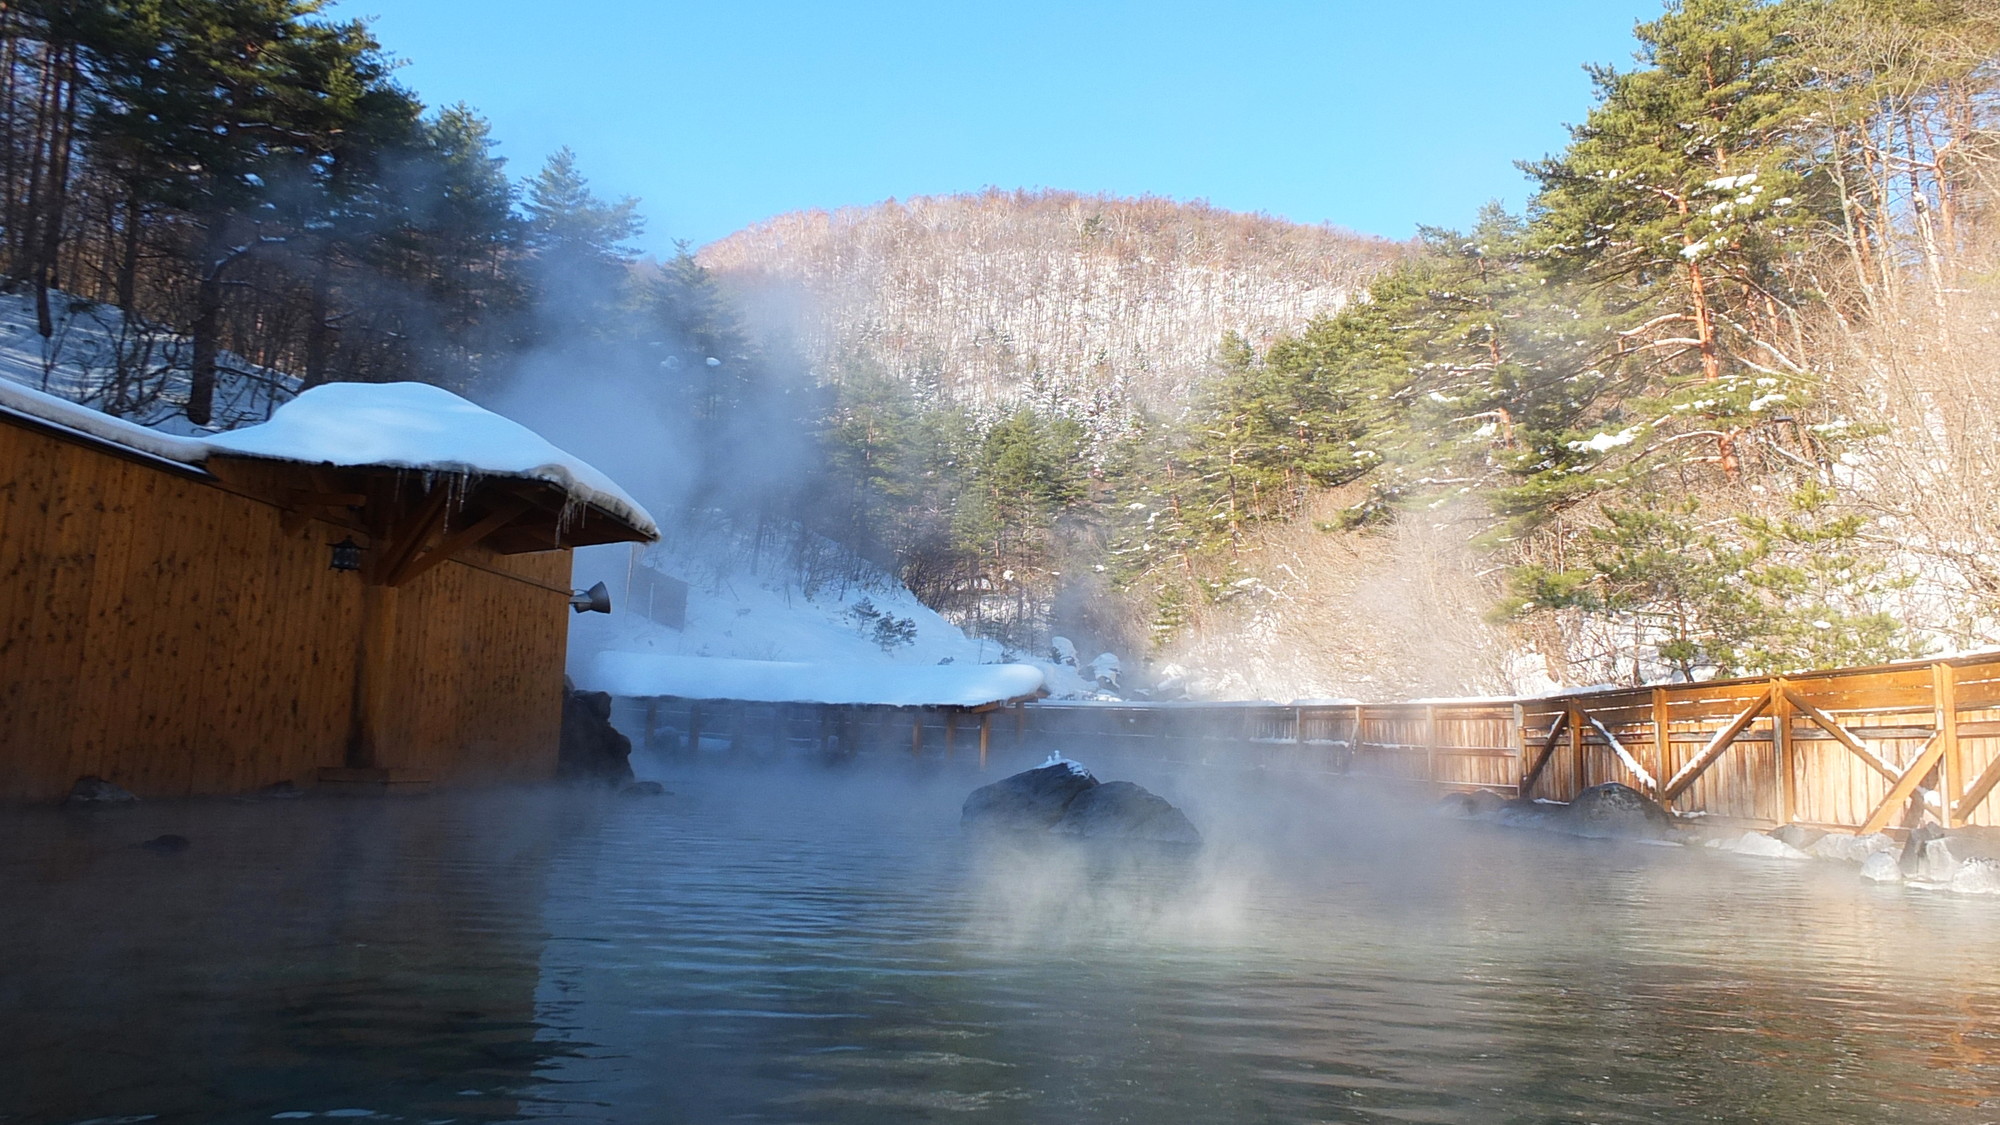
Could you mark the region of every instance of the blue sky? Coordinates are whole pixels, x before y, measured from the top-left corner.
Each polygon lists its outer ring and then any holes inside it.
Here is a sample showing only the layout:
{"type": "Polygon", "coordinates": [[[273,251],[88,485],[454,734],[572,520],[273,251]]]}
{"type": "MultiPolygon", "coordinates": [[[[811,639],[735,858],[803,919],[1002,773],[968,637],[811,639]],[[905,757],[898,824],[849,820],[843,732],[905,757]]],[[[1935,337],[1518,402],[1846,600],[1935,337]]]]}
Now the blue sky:
{"type": "Polygon", "coordinates": [[[531,173],[557,146],[570,145],[600,196],[638,195],[648,222],[644,248],[666,253],[677,238],[701,244],[773,214],[999,186],[1160,195],[1401,238],[1421,223],[1464,225],[1488,198],[1519,206],[1527,193],[1512,161],[1553,152],[1590,105],[1584,62],[1628,63],[1634,22],[1658,15],[1660,0],[1342,0],[1230,3],[891,2],[841,5],[748,0],[567,0],[337,0],[332,15],[373,17],[376,35],[407,64],[399,77],[431,106],[465,100],[490,119],[515,177],[531,173]]]}

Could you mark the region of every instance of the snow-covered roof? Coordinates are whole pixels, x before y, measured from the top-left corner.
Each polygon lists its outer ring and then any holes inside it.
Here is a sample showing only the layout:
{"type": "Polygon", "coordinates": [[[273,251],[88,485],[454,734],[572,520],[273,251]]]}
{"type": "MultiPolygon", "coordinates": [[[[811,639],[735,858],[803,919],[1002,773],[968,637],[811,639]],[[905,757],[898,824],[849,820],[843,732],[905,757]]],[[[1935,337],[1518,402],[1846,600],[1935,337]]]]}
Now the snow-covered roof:
{"type": "Polygon", "coordinates": [[[164,433],[120,419],[91,408],[28,387],[8,379],[0,379],[0,409],[35,419],[41,422],[167,460],[189,465],[198,465],[210,454],[206,441],[164,433]]]}
{"type": "Polygon", "coordinates": [[[744,660],[605,651],[597,656],[586,678],[588,687],[627,697],[670,697],[683,699],[902,706],[978,707],[1035,697],[1042,689],[1045,676],[1039,668],[1019,664],[963,665],[825,664],[744,660]]]}
{"type": "Polygon", "coordinates": [[[205,439],[213,451],[235,455],[349,467],[388,467],[539,480],[559,486],[576,502],[593,506],[654,537],[659,533],[651,516],[604,473],[563,451],[520,424],[482,408],[446,390],[428,384],[407,382],[382,384],[332,383],[310,389],[276,409],[269,421],[205,439]]]}
{"type": "Polygon", "coordinates": [[[0,409],[169,461],[199,466],[216,454],[348,467],[383,467],[539,480],[563,489],[573,503],[590,505],[651,537],[659,533],[651,516],[605,474],[558,448],[520,424],[486,410],[442,388],[416,383],[332,383],[308,390],[278,408],[268,422],[203,437],[180,437],[134,424],[0,378],[0,409]]]}

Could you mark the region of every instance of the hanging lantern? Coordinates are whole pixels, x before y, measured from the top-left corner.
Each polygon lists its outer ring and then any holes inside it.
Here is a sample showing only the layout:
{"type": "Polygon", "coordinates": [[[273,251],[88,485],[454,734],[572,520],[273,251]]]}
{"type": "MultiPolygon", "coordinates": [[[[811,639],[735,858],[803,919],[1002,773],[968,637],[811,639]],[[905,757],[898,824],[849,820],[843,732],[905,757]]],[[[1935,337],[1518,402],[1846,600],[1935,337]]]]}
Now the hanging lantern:
{"type": "Polygon", "coordinates": [[[331,546],[331,555],[330,568],[337,571],[357,571],[361,569],[361,554],[364,549],[349,536],[331,546]]]}

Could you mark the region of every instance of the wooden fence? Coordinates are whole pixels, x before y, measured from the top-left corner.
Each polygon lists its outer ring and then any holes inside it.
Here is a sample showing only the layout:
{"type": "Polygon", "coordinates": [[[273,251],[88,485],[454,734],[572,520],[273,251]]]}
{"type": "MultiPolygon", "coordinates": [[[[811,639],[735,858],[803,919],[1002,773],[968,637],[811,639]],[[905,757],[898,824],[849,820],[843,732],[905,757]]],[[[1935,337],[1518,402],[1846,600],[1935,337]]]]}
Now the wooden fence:
{"type": "Polygon", "coordinates": [[[991,744],[1051,746],[1086,759],[1094,745],[1143,750],[1198,749],[1212,760],[1217,753],[1446,789],[1488,789],[1512,796],[1568,800],[1588,786],[1613,781],[1630,785],[1677,812],[1764,825],[1791,823],[1866,833],[1913,823],[1925,808],[1952,825],[2000,825],[2000,812],[1989,799],[2000,779],[2000,653],[1935,661],[1772,677],[1580,692],[1542,698],[1373,704],[1039,704],[971,715],[931,710],[656,701],[649,721],[627,711],[623,718],[668,745],[793,746],[845,754],[890,749],[917,754],[985,756],[991,744]],[[690,718],[705,742],[689,743],[690,718]]]}

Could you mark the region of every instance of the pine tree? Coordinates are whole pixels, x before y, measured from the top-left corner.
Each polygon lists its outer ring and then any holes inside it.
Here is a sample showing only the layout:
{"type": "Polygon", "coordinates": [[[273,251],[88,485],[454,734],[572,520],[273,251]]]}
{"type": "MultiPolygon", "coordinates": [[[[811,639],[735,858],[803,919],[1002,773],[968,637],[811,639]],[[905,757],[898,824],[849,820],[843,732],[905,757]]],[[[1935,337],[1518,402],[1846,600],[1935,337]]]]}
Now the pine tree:
{"type": "Polygon", "coordinates": [[[194,345],[187,417],[203,426],[211,420],[225,299],[232,272],[258,252],[282,245],[299,232],[300,212],[318,209],[309,198],[340,167],[335,155],[346,132],[374,116],[394,116],[410,104],[385,86],[389,67],[363,23],[316,23],[323,0],[116,0],[107,4],[99,50],[100,81],[88,119],[92,143],[115,153],[144,153],[132,165],[145,174],[131,185],[149,202],[188,214],[199,233],[190,263],[196,299],[188,327],[194,345]]]}
{"type": "Polygon", "coordinates": [[[525,244],[536,262],[542,304],[548,316],[556,319],[544,329],[558,335],[558,329],[579,320],[593,323],[605,317],[618,298],[622,280],[635,255],[627,243],[643,229],[634,197],[606,203],[593,193],[578,168],[574,152],[566,147],[559,149],[525,185],[522,206],[526,221],[525,244]]]}
{"type": "Polygon", "coordinates": [[[1642,66],[1632,71],[1592,70],[1599,101],[1562,156],[1523,166],[1541,182],[1533,208],[1536,241],[1555,278],[1595,287],[1611,306],[1615,342],[1604,364],[1639,372],[1660,396],[1667,423],[1631,449],[1635,453],[1658,451],[1665,440],[1698,431],[1713,438],[1714,462],[1732,479],[1741,472],[1740,440],[1768,416],[1767,407],[1799,396],[1807,373],[1797,357],[1775,343],[1795,301],[1780,265],[1824,192],[1809,160],[1786,143],[1798,116],[1788,5],[1757,0],[1680,0],[1659,20],[1638,28],[1642,66]]]}

